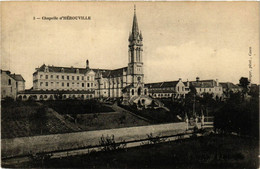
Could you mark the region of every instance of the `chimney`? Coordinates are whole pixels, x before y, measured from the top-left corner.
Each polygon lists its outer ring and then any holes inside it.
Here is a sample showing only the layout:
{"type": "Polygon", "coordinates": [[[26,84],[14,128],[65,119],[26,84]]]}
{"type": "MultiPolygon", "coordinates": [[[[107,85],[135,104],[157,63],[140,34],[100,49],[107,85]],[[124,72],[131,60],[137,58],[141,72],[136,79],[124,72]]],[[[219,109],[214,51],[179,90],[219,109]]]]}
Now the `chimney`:
{"type": "Polygon", "coordinates": [[[89,62],[90,61],[86,60],[86,68],[89,69],[89,62]]]}
{"type": "Polygon", "coordinates": [[[182,81],[181,77],[180,79],[179,77],[179,81],[182,81]]]}
{"type": "Polygon", "coordinates": [[[196,77],[196,81],[199,82],[200,78],[198,77],[196,77]]]}
{"type": "Polygon", "coordinates": [[[217,78],[216,81],[216,86],[219,86],[219,83],[217,78]]]}
{"type": "Polygon", "coordinates": [[[187,87],[191,86],[190,85],[190,83],[188,79],[187,80],[187,87]]]}

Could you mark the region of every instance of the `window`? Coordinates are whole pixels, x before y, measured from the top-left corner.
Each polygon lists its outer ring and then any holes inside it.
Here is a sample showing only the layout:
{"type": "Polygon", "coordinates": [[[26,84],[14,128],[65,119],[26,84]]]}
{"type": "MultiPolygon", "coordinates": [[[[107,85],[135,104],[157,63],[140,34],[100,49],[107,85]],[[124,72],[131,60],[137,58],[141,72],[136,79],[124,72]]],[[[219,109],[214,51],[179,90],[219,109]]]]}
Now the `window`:
{"type": "Polygon", "coordinates": [[[79,80],[79,76],[77,76],[77,80],[79,80]]]}
{"type": "Polygon", "coordinates": [[[56,78],[59,79],[59,75],[57,75],[56,78]]]}
{"type": "Polygon", "coordinates": [[[51,78],[53,78],[53,75],[51,75],[51,78]]]}
{"type": "Polygon", "coordinates": [[[84,76],[82,76],[82,80],[84,80],[84,76]]]}
{"type": "Polygon", "coordinates": [[[40,86],[44,85],[43,84],[43,82],[40,82],[40,86]]]}
{"type": "Polygon", "coordinates": [[[67,80],[69,80],[69,76],[67,76],[67,80]]]}
{"type": "Polygon", "coordinates": [[[11,79],[8,80],[8,85],[11,85],[11,79]]]}
{"type": "Polygon", "coordinates": [[[179,91],[179,87],[178,85],[177,91],[179,91]]]}
{"type": "Polygon", "coordinates": [[[87,87],[90,87],[90,85],[91,84],[87,83],[87,87]]]}
{"type": "Polygon", "coordinates": [[[62,87],[64,87],[64,82],[62,82],[62,87]]]}
{"type": "Polygon", "coordinates": [[[74,80],[74,76],[72,76],[72,80],[74,80]]]}
{"type": "Polygon", "coordinates": [[[40,75],[40,77],[41,79],[43,75],[40,75]]]}
{"type": "Polygon", "coordinates": [[[72,82],[72,87],[74,87],[74,82],[72,82]]]}
{"type": "Polygon", "coordinates": [[[182,87],[182,91],[184,91],[184,87],[182,87]]]}
{"type": "Polygon", "coordinates": [[[62,79],[64,79],[64,76],[62,76],[62,79]]]}
{"type": "Polygon", "coordinates": [[[46,74],[45,79],[48,79],[48,75],[47,76],[46,74]]]}
{"type": "Polygon", "coordinates": [[[56,86],[59,86],[59,82],[56,82],[56,86]]]}
{"type": "Polygon", "coordinates": [[[87,80],[89,81],[89,76],[87,76],[87,80]]]}
{"type": "Polygon", "coordinates": [[[82,87],[84,87],[84,83],[82,83],[82,87]]]}
{"type": "Polygon", "coordinates": [[[69,83],[67,83],[67,87],[69,87],[69,83]]]}
{"type": "Polygon", "coordinates": [[[79,83],[77,83],[77,87],[79,87],[79,83]]]}
{"type": "Polygon", "coordinates": [[[48,82],[47,83],[46,81],[45,86],[48,86],[48,82]]]}
{"type": "Polygon", "coordinates": [[[93,87],[93,83],[91,83],[91,87],[93,87]]]}
{"type": "Polygon", "coordinates": [[[51,82],[51,86],[53,86],[53,82],[51,82]]]}

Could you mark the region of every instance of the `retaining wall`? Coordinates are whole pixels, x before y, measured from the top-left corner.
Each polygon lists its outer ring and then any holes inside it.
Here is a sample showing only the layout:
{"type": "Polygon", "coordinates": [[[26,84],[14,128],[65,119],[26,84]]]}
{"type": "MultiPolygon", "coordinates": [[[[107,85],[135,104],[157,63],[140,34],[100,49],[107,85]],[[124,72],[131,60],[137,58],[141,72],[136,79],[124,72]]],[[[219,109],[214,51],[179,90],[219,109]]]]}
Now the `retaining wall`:
{"type": "Polygon", "coordinates": [[[41,152],[47,152],[78,148],[89,146],[99,145],[99,141],[102,135],[106,136],[109,135],[109,136],[114,135],[115,137],[115,141],[118,142],[123,140],[128,141],[143,139],[147,138],[147,134],[151,133],[155,136],[164,136],[176,134],[181,133],[185,131],[185,122],[179,123],[171,123],[165,124],[144,126],[123,128],[102,130],[81,132],[61,134],[48,135],[40,136],[24,137],[8,139],[1,139],[2,152],[1,153],[2,158],[5,157],[12,157],[16,156],[21,155],[33,154],[41,152]]]}

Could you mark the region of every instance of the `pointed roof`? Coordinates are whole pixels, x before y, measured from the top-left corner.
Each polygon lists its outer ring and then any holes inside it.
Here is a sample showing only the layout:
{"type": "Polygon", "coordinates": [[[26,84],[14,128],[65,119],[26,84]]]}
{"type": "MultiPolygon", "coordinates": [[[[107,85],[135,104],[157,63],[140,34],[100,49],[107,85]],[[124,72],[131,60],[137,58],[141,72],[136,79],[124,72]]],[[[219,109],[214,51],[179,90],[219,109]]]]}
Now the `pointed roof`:
{"type": "Polygon", "coordinates": [[[132,30],[132,34],[134,34],[134,35],[139,33],[138,24],[136,14],[136,8],[134,5],[134,14],[133,21],[132,30]]]}

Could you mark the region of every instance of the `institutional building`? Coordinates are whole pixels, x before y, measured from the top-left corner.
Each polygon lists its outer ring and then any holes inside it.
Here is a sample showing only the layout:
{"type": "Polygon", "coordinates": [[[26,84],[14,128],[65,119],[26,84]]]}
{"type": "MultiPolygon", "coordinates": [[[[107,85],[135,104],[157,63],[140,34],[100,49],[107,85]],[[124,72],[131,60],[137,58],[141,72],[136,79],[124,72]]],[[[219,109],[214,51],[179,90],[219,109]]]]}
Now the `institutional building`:
{"type": "Polygon", "coordinates": [[[61,67],[46,65],[44,64],[38,68],[36,70],[33,74],[33,90],[22,92],[20,92],[20,98],[26,99],[32,95],[36,99],[41,99],[45,100],[47,99],[66,98],[70,97],[75,98],[75,97],[84,99],[91,98],[121,98],[125,103],[134,97],[136,99],[144,95],[148,95],[148,89],[144,86],[143,59],[143,38],[142,34],[139,30],[136,13],[136,10],[134,10],[132,29],[128,39],[129,44],[128,47],[128,66],[117,69],[94,69],[89,66],[89,62],[87,59],[85,68],[65,67],[61,67]]]}
{"type": "Polygon", "coordinates": [[[195,87],[197,95],[200,96],[201,96],[205,93],[207,93],[212,94],[214,99],[218,98],[221,99],[223,98],[223,89],[221,85],[219,84],[218,79],[214,80],[200,80],[199,76],[198,78],[197,76],[196,81],[192,81],[188,84],[191,85],[194,87],[195,87]]]}
{"type": "Polygon", "coordinates": [[[184,82],[183,83],[181,78],[177,81],[171,81],[152,83],[148,83],[144,85],[148,88],[149,94],[152,98],[170,98],[175,99],[184,98],[185,96],[189,91],[189,87],[186,86],[184,82]]]}
{"type": "Polygon", "coordinates": [[[1,70],[1,99],[3,99],[7,97],[12,97],[10,98],[16,99],[17,95],[18,92],[26,90],[25,89],[25,81],[23,77],[19,74],[11,74],[11,72],[7,70],[1,70]]]}

